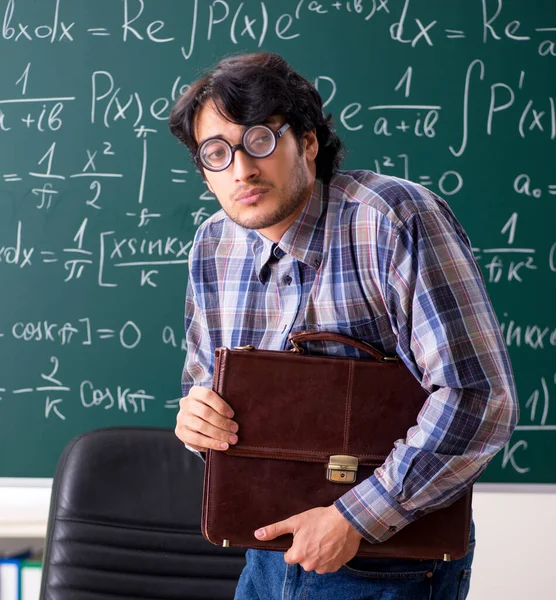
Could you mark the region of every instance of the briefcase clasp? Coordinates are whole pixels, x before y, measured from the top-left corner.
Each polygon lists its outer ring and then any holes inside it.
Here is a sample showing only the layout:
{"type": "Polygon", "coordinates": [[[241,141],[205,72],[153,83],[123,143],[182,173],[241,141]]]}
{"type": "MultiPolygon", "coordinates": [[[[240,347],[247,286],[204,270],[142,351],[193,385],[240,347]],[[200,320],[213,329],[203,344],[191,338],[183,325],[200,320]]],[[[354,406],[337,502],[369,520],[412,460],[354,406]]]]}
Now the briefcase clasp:
{"type": "Polygon", "coordinates": [[[347,455],[334,455],[329,457],[329,462],[327,466],[327,479],[333,483],[350,484],[356,481],[358,466],[358,459],[359,458],[347,455]]]}

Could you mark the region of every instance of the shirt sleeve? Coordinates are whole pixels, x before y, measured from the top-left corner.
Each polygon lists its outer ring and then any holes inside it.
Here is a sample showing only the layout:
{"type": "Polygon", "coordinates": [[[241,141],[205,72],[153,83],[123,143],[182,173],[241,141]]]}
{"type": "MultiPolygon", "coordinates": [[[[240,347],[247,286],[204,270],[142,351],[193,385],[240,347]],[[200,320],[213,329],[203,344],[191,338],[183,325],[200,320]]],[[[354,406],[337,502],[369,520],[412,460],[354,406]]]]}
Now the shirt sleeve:
{"type": "MultiPolygon", "coordinates": [[[[190,258],[190,271],[186,294],[185,311],[186,356],[181,378],[182,396],[186,396],[194,385],[206,387],[211,387],[212,380],[214,351],[204,316],[195,293],[194,278],[194,269],[198,268],[198,263],[194,258],[190,258]]],[[[197,451],[185,444],[186,448],[204,460],[205,453],[197,451]]]]}
{"type": "Polygon", "coordinates": [[[426,210],[412,215],[392,238],[382,281],[386,307],[397,341],[397,353],[430,394],[418,416],[416,425],[408,430],[406,437],[395,442],[394,447],[382,466],[369,478],[356,486],[334,503],[342,514],[369,542],[382,542],[422,515],[448,505],[465,493],[507,441],[517,422],[519,412],[512,370],[500,329],[467,237],[459,224],[448,211],[426,210]]]}
{"type": "Polygon", "coordinates": [[[204,316],[194,291],[194,286],[191,273],[190,274],[186,293],[185,312],[185,322],[186,356],[181,380],[182,390],[182,395],[186,396],[193,385],[211,387],[212,383],[214,351],[204,316]]]}

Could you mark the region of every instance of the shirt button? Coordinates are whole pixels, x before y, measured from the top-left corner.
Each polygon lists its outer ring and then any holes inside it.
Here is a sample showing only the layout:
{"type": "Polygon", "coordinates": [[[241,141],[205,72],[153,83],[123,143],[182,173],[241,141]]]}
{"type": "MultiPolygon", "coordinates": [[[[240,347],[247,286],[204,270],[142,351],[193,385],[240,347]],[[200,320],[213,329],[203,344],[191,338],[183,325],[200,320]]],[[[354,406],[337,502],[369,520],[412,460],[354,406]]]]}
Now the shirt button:
{"type": "Polygon", "coordinates": [[[284,282],[288,285],[290,285],[292,281],[292,280],[291,276],[287,275],[284,278],[284,282]]]}
{"type": "Polygon", "coordinates": [[[395,526],[390,526],[389,529],[390,532],[395,533],[397,531],[397,527],[395,526]]]}

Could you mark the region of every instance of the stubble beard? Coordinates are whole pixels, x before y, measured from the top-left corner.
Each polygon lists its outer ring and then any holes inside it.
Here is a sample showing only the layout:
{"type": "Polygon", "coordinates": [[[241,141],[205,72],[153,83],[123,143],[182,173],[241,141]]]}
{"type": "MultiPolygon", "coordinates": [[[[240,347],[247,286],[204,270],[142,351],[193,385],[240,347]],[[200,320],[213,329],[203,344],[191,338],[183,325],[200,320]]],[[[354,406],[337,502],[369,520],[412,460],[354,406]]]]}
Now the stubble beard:
{"type": "MultiPolygon", "coordinates": [[[[281,198],[280,205],[271,214],[264,214],[248,217],[237,214],[232,214],[224,209],[229,218],[235,223],[247,229],[259,230],[275,226],[295,213],[304,202],[307,197],[307,183],[304,177],[304,173],[299,162],[296,162],[296,165],[291,174],[291,185],[287,188],[285,196],[281,198]]],[[[274,187],[265,181],[260,180],[251,182],[252,187],[260,186],[269,187],[271,191],[274,187]]]]}

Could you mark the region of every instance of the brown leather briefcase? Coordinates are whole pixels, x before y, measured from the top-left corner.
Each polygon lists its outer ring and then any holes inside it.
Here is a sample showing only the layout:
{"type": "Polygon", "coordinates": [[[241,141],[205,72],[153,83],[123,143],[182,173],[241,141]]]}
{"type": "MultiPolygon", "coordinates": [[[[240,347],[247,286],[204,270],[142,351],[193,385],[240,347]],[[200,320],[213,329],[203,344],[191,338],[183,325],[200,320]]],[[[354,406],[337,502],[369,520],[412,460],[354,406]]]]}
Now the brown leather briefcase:
{"type": "MultiPolygon", "coordinates": [[[[226,451],[207,451],[202,514],[202,533],[209,541],[217,545],[285,551],[292,545],[292,535],[287,535],[264,543],[253,536],[256,529],[318,506],[328,506],[354,486],[370,476],[384,461],[398,439],[404,439],[409,428],[413,426],[428,395],[398,357],[386,357],[373,347],[361,341],[334,333],[305,331],[290,335],[293,351],[259,351],[249,346],[237,349],[220,348],[216,350],[213,389],[233,408],[239,428],[237,444],[226,451]],[[309,341],[342,342],[368,352],[370,359],[303,355],[300,344],[309,341]]],[[[461,558],[468,550],[471,514],[471,489],[450,506],[425,514],[382,543],[372,544],[362,539],[358,556],[451,560],[461,558]]]]}

